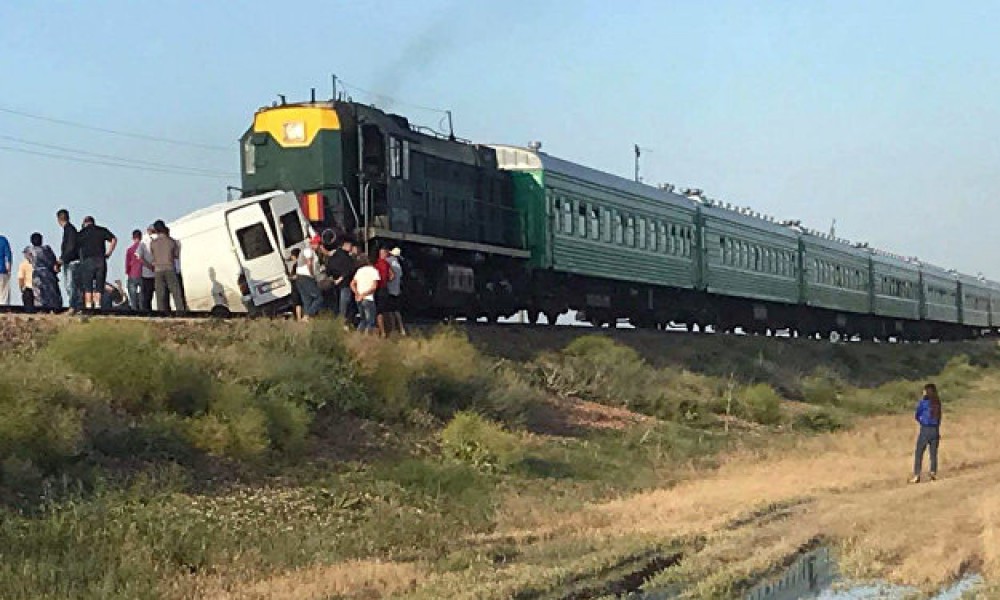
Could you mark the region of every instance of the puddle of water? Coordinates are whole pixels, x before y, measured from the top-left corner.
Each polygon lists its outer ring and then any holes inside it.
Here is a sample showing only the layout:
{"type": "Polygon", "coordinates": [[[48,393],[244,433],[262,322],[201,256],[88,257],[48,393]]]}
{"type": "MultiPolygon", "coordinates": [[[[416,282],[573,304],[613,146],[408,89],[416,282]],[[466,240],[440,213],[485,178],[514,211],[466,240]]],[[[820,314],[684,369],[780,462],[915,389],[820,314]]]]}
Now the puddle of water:
{"type": "MultiPolygon", "coordinates": [[[[743,600],[905,600],[917,592],[917,588],[884,584],[853,584],[839,580],[836,571],[836,567],[827,548],[820,548],[799,556],[783,575],[776,579],[767,581],[757,585],[745,596],[743,600]]],[[[959,600],[983,582],[979,575],[969,575],[938,592],[929,600],[959,600]]]]}
{"type": "Polygon", "coordinates": [[[779,578],[760,583],[756,586],[745,596],[745,600],[798,600],[804,598],[815,598],[822,590],[827,589],[835,580],[835,569],[828,548],[822,547],[800,555],[790,567],[779,578]]]}
{"type": "MultiPolygon", "coordinates": [[[[861,585],[840,589],[829,589],[822,592],[817,596],[806,596],[806,598],[815,598],[821,600],[902,600],[911,596],[918,591],[915,588],[883,584],[879,585],[861,585]]],[[[973,590],[982,583],[982,578],[977,575],[968,575],[959,581],[935,594],[930,600],[959,600],[967,593],[973,590]]]]}

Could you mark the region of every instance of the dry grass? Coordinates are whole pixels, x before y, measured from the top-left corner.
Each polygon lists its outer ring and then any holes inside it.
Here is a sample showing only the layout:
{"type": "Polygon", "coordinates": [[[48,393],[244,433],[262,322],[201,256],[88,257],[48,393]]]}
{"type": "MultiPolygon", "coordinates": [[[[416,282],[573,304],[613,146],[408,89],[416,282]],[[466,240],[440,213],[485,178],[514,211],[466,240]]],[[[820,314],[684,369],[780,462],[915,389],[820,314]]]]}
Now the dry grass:
{"type": "Polygon", "coordinates": [[[411,563],[391,563],[368,560],[346,562],[334,565],[319,565],[299,569],[249,584],[225,589],[222,583],[214,580],[202,580],[195,582],[182,582],[173,593],[179,593],[178,597],[195,597],[207,600],[324,600],[332,597],[348,599],[378,598],[390,596],[413,587],[423,574],[423,568],[411,563]]]}

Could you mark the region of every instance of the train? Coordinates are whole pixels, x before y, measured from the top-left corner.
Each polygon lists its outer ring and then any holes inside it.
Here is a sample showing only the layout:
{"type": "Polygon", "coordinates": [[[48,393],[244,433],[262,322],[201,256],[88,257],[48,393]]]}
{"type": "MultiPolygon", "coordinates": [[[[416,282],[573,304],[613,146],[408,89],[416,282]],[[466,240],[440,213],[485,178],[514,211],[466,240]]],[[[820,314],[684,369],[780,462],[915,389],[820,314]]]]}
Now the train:
{"type": "Polygon", "coordinates": [[[497,319],[519,313],[551,323],[568,309],[598,327],[627,320],[636,327],[663,328],[680,324],[692,331],[767,333],[787,331],[796,336],[910,340],[961,339],[1000,332],[1000,284],[857,243],[709,198],[700,190],[647,185],[553,156],[536,143],[523,146],[476,143],[412,125],[406,117],[344,98],[296,103],[279,102],[259,109],[240,141],[242,192],[248,196],[280,190],[294,191],[309,222],[330,239],[350,234],[369,251],[384,243],[401,247],[408,260],[404,300],[409,312],[421,315],[497,319]]]}

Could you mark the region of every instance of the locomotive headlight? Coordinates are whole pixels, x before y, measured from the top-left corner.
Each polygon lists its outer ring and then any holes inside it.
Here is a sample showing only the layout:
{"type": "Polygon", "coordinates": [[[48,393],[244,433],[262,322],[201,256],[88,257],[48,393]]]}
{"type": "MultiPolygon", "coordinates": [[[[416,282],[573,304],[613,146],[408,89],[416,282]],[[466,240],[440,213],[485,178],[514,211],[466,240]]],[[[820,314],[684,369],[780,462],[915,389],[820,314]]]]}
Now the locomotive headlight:
{"type": "Polygon", "coordinates": [[[284,142],[300,143],[306,140],[306,132],[305,123],[302,121],[291,121],[283,124],[284,142]]]}

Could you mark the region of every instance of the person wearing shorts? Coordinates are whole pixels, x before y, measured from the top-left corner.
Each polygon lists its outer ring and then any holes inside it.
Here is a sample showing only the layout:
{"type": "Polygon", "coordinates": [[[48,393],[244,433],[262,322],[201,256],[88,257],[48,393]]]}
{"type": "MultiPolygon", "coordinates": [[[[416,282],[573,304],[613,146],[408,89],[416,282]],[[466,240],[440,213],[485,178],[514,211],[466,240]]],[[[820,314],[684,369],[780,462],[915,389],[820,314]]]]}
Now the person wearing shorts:
{"type": "Polygon", "coordinates": [[[81,228],[77,236],[77,245],[80,257],[79,274],[79,281],[83,291],[84,308],[100,309],[102,296],[106,285],[107,269],[107,260],[113,253],[117,244],[117,239],[109,230],[96,224],[93,216],[86,216],[83,221],[81,228]]]}

